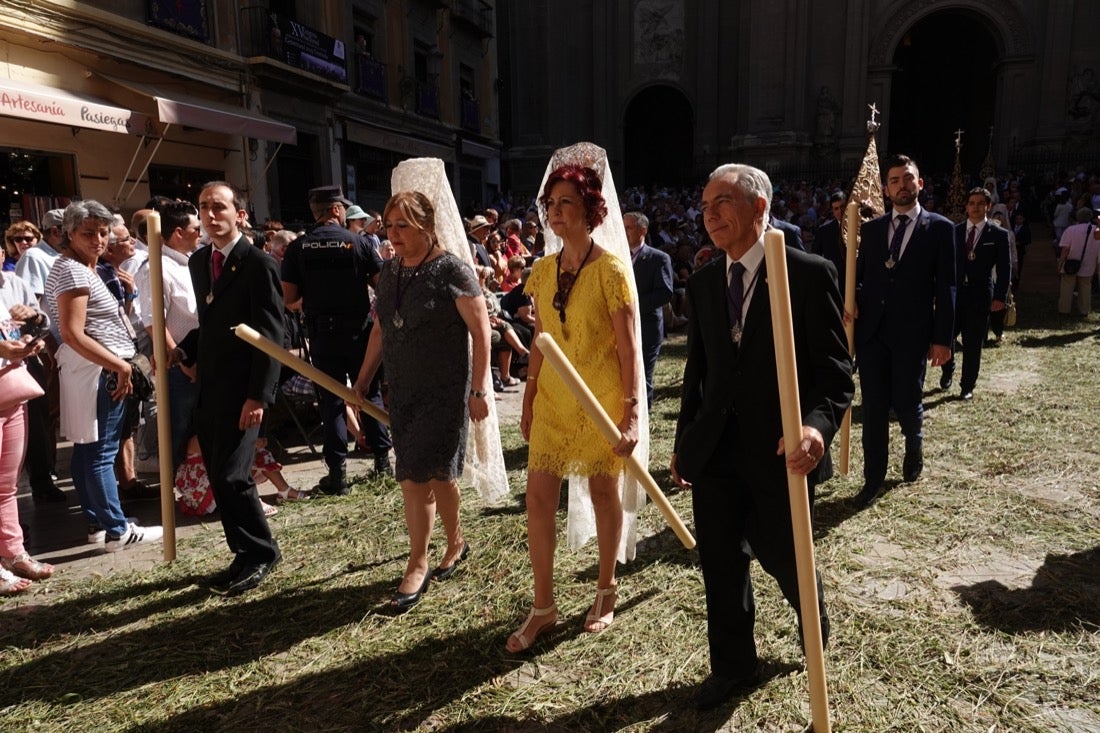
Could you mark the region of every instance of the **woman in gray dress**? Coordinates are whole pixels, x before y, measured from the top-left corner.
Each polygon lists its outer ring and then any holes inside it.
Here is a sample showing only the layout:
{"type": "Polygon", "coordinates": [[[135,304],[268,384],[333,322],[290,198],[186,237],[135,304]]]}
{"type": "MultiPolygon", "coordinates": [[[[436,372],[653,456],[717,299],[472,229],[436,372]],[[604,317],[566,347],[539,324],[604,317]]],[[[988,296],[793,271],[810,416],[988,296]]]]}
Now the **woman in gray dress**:
{"type": "Polygon", "coordinates": [[[433,577],[441,580],[450,576],[469,551],[459,521],[460,492],[457,481],[463,470],[469,420],[482,421],[490,414],[488,399],[490,329],[481,290],[471,266],[439,246],[436,230],[436,210],[423,192],[398,192],[387,203],[382,216],[386,233],[397,254],[382,267],[377,290],[377,319],[369,339],[365,358],[355,386],[361,394],[382,362],[387,376],[391,431],[396,459],[395,473],[402,490],[411,549],[404,576],[390,604],[402,611],[418,603],[433,577]],[[437,508],[447,535],[447,551],[436,570],[429,571],[428,548],[437,508]]]}

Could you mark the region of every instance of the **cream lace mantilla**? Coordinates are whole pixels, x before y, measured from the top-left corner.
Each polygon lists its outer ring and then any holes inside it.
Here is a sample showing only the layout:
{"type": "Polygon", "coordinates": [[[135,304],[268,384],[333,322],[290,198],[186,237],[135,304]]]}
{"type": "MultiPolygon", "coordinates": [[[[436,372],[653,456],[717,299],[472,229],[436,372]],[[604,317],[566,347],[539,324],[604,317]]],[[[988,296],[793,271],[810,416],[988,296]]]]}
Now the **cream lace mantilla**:
{"type": "MultiPolygon", "coordinates": [[[[415,191],[422,193],[432,202],[436,217],[436,234],[439,245],[472,268],[473,262],[461,216],[447,178],[443,161],[435,158],[416,158],[403,161],[393,170],[391,180],[392,193],[415,191]]],[[[492,504],[499,504],[509,495],[510,490],[502,452],[495,399],[488,399],[489,414],[483,421],[469,421],[463,478],[477,490],[483,501],[492,504]]],[[[493,394],[492,384],[475,385],[471,388],[493,394]]]]}

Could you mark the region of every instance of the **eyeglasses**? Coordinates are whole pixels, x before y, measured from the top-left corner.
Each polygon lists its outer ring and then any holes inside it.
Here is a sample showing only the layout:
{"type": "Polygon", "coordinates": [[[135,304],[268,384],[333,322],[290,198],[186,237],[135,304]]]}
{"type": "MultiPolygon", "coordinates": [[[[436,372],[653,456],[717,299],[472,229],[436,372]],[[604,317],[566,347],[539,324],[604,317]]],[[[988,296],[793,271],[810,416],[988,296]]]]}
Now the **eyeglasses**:
{"type": "Polygon", "coordinates": [[[33,236],[14,236],[10,239],[14,243],[31,243],[35,242],[37,238],[33,236]]]}
{"type": "Polygon", "coordinates": [[[126,244],[132,242],[132,237],[127,236],[127,237],[121,239],[117,238],[110,242],[113,245],[126,244]]]}

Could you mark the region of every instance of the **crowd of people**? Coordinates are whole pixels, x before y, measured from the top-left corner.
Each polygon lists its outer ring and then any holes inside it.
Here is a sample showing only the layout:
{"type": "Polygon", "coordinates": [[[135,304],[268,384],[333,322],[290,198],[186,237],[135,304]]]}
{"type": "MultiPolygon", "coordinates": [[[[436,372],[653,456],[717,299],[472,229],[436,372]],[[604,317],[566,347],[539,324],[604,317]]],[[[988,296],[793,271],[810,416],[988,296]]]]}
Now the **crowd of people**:
{"type": "MultiPolygon", "coordinates": [[[[801,604],[794,559],[786,472],[806,475],[811,507],[816,484],[832,476],[829,447],[855,392],[844,322],[854,320],[863,400],[864,487],[853,501],[866,508],[883,496],[889,460],[888,424],[893,411],[904,437],[903,481],[917,481],[923,469],[923,388],[927,365],[942,367],[939,386],[948,390],[961,356],[960,399],[973,399],[990,319],[1007,309],[1030,243],[1029,212],[1046,206],[1020,178],[969,188],[961,224],[941,216],[943,185],[926,184],[914,159],[896,155],[884,161],[888,213],[863,223],[856,267],[856,305],[847,309],[842,299],[846,245],[840,226],[846,203],[839,183],[776,185],[758,168],[732,164],[717,167],[702,187],[616,190],[604,150],[582,143],[555,151],[532,205],[497,207],[460,216],[440,160],[419,158],[398,164],[383,212],[364,211],[331,185],[309,191],[314,226],[294,233],[273,219],[252,230],[241,193],[224,180],[206,183],[195,204],[156,197],[130,223],[92,199],[47,212],[40,225],[19,221],[6,230],[0,304],[0,596],[19,593],[55,572],[25,552],[15,498],[29,435],[46,436],[25,461],[35,502],[66,501],[52,476],[57,431],[73,443],[71,474],[92,542],[111,553],[160,540],[161,527],[138,525],[123,512],[121,498],[151,493],[134,475],[134,432],[151,398],[147,356],[154,338],[167,344],[171,445],[181,511],[202,516],[217,510],[232,561],[202,582],[216,595],[238,595],[258,586],[282,559],[255,483],[270,478],[280,501],[307,501],[313,492],[346,495],[349,434],[374,456],[376,474],[392,476],[401,488],[411,551],[389,606],[400,613],[415,606],[433,583],[450,579],[473,550],[460,522],[461,480],[491,503],[509,494],[492,390],[524,384],[519,430],[529,444],[526,485],[527,537],[533,589],[531,611],[504,643],[509,653],[525,652],[558,621],[553,572],[561,484],[569,480],[568,542],[574,549],[597,537],[596,592],[581,629],[598,634],[615,622],[618,564],[634,558],[642,489],[622,468],[628,455],[647,465],[654,368],[666,331],[686,327],[688,352],[670,470],[675,483],[691,491],[706,602],[711,673],[696,692],[696,706],[708,710],[759,679],[749,565],[755,556],[797,611],[801,604]],[[286,348],[305,348],[319,370],[354,389],[358,403],[319,391],[326,474],[310,492],[289,487],[264,443],[265,419],[286,377],[275,359],[231,335],[240,322],[286,348]],[[763,240],[766,229],[780,230],[786,245],[803,426],[793,452],[783,442],[763,240]],[[619,430],[618,442],[602,440],[539,345],[542,333],[558,344],[619,430]],[[162,283],[151,282],[145,213],[161,215],[162,283]],[[437,513],[447,536],[435,567],[428,555],[437,513]],[[154,334],[153,308],[164,310],[164,334],[154,334]]],[[[1088,312],[1100,248],[1100,179],[1075,176],[1050,192],[1049,219],[1058,232],[1059,310],[1088,312]],[[1075,203],[1077,224],[1062,221],[1066,202],[1075,203]]],[[[818,579],[818,608],[824,645],[831,629],[818,579]]]]}

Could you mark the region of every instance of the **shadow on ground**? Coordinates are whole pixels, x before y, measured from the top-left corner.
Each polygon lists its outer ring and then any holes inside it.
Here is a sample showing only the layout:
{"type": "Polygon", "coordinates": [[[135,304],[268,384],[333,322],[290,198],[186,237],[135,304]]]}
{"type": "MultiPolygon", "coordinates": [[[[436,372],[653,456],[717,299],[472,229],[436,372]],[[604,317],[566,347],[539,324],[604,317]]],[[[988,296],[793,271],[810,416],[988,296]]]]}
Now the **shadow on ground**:
{"type": "Polygon", "coordinates": [[[998,581],[991,580],[969,585],[959,585],[951,588],[971,610],[979,623],[1009,633],[1019,633],[1044,630],[1062,631],[1083,626],[1100,629],[1100,546],[1072,554],[1050,554],[1034,576],[1030,587],[1019,589],[1008,588],[998,581]]]}

